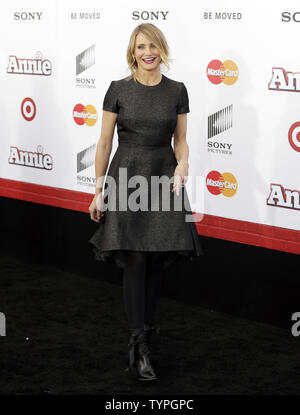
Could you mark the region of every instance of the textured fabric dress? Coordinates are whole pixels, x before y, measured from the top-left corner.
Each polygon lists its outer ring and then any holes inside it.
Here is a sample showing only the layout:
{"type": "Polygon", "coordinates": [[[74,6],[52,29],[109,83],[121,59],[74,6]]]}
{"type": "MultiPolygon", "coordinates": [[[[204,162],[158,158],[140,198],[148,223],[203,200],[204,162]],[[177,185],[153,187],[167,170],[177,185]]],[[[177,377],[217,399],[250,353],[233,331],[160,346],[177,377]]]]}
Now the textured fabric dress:
{"type": "MultiPolygon", "coordinates": [[[[110,111],[118,114],[117,121],[118,146],[107,171],[107,176],[113,177],[116,183],[116,192],[109,191],[106,182],[104,188],[104,200],[108,205],[103,217],[97,225],[97,229],[88,242],[94,253],[96,260],[114,263],[120,268],[124,268],[124,250],[152,251],[153,260],[160,264],[164,269],[183,257],[187,257],[191,260],[204,254],[198,238],[195,222],[185,220],[186,214],[192,215],[185,187],[181,188],[179,196],[172,192],[172,183],[167,189],[170,200],[170,210],[162,210],[162,192],[166,192],[166,187],[160,186],[156,193],[151,190],[151,176],[162,176],[173,177],[177,162],[171,142],[177,121],[177,114],[189,113],[189,100],[187,90],[183,82],[174,81],[163,74],[160,83],[153,86],[148,86],[128,77],[111,82],[103,101],[103,110],[110,111]],[[148,186],[140,186],[143,192],[148,194],[148,211],[145,207],[135,211],[119,208],[119,186],[124,186],[124,182],[119,177],[119,168],[126,169],[128,182],[132,176],[139,175],[147,179],[148,186]],[[174,198],[180,198],[182,210],[174,209],[174,198]],[[151,211],[151,200],[157,201],[159,208],[151,211]],[[115,209],[109,209],[109,199],[116,201],[115,209]],[[185,196],[187,203],[183,202],[185,196]]],[[[126,182],[128,197],[139,188],[138,184],[131,186],[126,182]]]]}

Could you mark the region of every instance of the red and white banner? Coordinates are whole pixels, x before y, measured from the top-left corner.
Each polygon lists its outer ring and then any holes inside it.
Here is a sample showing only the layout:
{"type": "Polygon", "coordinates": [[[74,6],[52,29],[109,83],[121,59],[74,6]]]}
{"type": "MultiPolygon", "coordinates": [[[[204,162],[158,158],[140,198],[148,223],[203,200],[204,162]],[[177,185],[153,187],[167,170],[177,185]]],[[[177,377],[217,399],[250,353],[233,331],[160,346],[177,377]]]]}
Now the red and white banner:
{"type": "MultiPolygon", "coordinates": [[[[120,0],[113,2],[102,2],[91,0],[87,5],[78,0],[12,1],[0,5],[0,66],[1,110],[0,195],[55,206],[87,212],[94,193],[95,179],[95,152],[100,133],[103,99],[110,82],[128,76],[126,52],[131,32],[138,24],[149,22],[158,26],[164,33],[170,46],[171,69],[160,68],[166,76],[185,83],[189,94],[190,108],[187,137],[190,151],[190,179],[186,184],[193,212],[200,214],[197,226],[199,234],[296,253],[300,254],[300,122],[299,103],[300,81],[300,60],[295,46],[300,27],[300,10],[297,0],[270,3],[256,0],[249,2],[212,0],[199,3],[176,1],[125,3],[120,0]],[[193,177],[200,177],[198,197],[194,197],[195,191],[193,177]]],[[[117,136],[115,132],[112,157],[117,147],[117,136]]]]}

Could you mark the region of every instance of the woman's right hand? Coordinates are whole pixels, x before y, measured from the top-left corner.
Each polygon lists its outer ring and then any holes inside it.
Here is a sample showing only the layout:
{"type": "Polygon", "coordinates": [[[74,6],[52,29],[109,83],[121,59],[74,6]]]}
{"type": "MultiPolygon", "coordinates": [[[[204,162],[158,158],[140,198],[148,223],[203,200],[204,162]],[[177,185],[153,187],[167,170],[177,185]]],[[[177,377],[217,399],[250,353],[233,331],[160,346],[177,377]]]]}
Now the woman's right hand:
{"type": "Polygon", "coordinates": [[[90,218],[94,221],[98,223],[99,223],[101,218],[104,214],[104,208],[103,210],[104,202],[104,198],[102,192],[96,193],[89,207],[90,214],[90,218]]]}

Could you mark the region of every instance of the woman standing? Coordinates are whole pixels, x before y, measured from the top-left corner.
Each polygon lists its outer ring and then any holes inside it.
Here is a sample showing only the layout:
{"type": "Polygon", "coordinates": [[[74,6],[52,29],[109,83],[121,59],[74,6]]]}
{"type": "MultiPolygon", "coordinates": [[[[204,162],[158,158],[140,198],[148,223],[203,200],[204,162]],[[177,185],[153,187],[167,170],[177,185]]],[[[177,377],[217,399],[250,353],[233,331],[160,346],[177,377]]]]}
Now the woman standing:
{"type": "Polygon", "coordinates": [[[187,116],[189,109],[188,93],[184,84],[167,77],[159,71],[161,63],[168,64],[168,46],[164,35],[155,25],[148,23],[137,26],[131,36],[127,52],[127,60],[131,73],[128,77],[111,82],[104,98],[101,135],[97,145],[95,164],[96,176],[96,193],[89,209],[91,219],[100,225],[89,241],[97,260],[114,263],[123,269],[123,282],[124,302],[131,333],[129,344],[128,370],[140,380],[150,380],[157,379],[150,357],[149,336],[156,328],[153,324],[161,286],[161,272],[174,262],[185,256],[192,259],[203,254],[194,222],[186,221],[186,215],[191,212],[184,184],[188,175],[188,163],[189,149],[186,142],[187,116]],[[112,148],[112,140],[116,122],[118,135],[118,147],[108,169],[105,188],[103,184],[112,148]],[[154,177],[169,179],[169,183],[157,187],[150,185],[154,177]],[[170,143],[174,134],[174,151],[170,143]],[[132,184],[135,179],[140,186],[132,184]],[[107,208],[103,208],[108,199],[107,208]],[[170,203],[165,203],[166,196],[170,203]]]}

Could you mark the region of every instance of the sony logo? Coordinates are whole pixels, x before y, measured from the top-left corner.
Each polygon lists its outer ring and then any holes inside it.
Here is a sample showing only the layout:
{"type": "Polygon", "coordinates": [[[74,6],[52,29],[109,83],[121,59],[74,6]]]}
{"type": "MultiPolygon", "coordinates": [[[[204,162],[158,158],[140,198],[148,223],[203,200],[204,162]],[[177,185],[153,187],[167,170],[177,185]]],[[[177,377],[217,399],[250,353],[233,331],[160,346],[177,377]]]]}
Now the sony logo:
{"type": "Polygon", "coordinates": [[[291,20],[295,22],[300,23],[300,10],[298,13],[298,11],[293,13],[291,12],[283,12],[281,15],[282,19],[280,19],[284,22],[290,22],[291,20]]]}
{"type": "Polygon", "coordinates": [[[161,21],[162,20],[166,20],[166,17],[169,12],[167,11],[140,11],[142,12],[137,11],[133,11],[132,14],[133,17],[131,18],[134,20],[160,20],[160,17],[162,17],[161,21]]]}
{"type": "Polygon", "coordinates": [[[14,20],[24,20],[22,21],[31,20],[41,20],[41,17],[43,12],[28,12],[22,11],[24,12],[15,12],[14,15],[14,20]]]}

